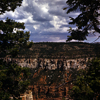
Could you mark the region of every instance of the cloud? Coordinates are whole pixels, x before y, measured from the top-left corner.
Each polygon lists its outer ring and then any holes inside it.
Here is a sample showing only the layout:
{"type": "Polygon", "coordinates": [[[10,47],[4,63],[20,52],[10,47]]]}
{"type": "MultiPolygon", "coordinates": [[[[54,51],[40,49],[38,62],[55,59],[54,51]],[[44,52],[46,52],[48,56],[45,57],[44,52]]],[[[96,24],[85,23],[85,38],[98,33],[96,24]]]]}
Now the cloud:
{"type": "Polygon", "coordinates": [[[76,28],[76,26],[75,25],[71,25],[67,24],[70,22],[69,16],[75,17],[76,16],[81,12],[74,13],[76,12],[73,12],[67,15],[66,12],[67,11],[62,9],[67,6],[66,4],[66,0],[35,0],[23,0],[22,5],[22,6],[16,8],[15,12],[10,11],[5,13],[6,14],[0,15],[0,19],[3,20],[7,18],[8,17],[15,20],[19,22],[24,22],[25,24],[25,31],[30,31],[30,40],[33,40],[33,42],[41,42],[45,41],[58,42],[62,42],[66,41],[68,33],[68,31],[69,27],[76,28]]]}
{"type": "Polygon", "coordinates": [[[34,0],[28,1],[30,0],[26,0],[26,1],[28,5],[29,6],[26,6],[22,9],[25,11],[32,14],[33,16],[33,20],[42,22],[47,21],[53,20],[52,19],[52,17],[48,14],[47,10],[48,11],[47,9],[48,5],[46,4],[43,5],[39,4],[34,0]]]}

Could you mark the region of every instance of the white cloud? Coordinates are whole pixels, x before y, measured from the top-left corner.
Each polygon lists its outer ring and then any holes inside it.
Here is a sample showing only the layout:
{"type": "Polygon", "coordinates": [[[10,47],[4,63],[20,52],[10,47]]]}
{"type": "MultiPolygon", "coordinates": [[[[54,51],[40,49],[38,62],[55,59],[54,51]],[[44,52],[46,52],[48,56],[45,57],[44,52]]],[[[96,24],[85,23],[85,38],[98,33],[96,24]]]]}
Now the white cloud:
{"type": "Polygon", "coordinates": [[[33,26],[35,30],[39,29],[40,25],[35,25],[33,26]]]}
{"type": "Polygon", "coordinates": [[[49,42],[66,42],[66,39],[60,39],[60,37],[51,37],[48,39],[52,40],[49,42]]]}

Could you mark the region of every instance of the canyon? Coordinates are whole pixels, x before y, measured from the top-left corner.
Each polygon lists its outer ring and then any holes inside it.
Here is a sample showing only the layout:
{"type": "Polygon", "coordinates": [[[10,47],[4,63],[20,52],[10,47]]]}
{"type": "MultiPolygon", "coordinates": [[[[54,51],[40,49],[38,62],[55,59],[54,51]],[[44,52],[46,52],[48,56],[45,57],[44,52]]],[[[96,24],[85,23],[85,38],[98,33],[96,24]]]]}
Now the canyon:
{"type": "Polygon", "coordinates": [[[64,100],[68,100],[69,96],[68,94],[68,90],[72,88],[73,84],[72,83],[72,79],[74,79],[76,77],[77,73],[78,70],[83,69],[83,71],[86,67],[89,60],[90,61],[94,58],[100,55],[99,48],[100,50],[100,44],[79,43],[34,43],[32,47],[31,48],[21,49],[19,53],[15,58],[11,58],[11,56],[9,55],[5,57],[3,57],[4,55],[5,54],[1,53],[2,56],[0,56],[2,60],[2,58],[8,62],[8,61],[12,61],[16,63],[20,66],[22,67],[26,67],[30,68],[31,75],[30,79],[30,83],[29,90],[31,90],[31,92],[27,92],[23,94],[22,99],[25,100],[64,100]]]}

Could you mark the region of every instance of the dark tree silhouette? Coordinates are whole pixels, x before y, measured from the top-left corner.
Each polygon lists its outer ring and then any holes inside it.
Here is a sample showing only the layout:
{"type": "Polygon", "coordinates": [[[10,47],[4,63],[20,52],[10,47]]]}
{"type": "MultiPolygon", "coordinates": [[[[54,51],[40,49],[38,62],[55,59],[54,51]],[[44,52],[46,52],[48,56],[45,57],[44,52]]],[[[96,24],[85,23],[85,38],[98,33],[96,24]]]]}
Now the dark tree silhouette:
{"type": "MultiPolygon", "coordinates": [[[[29,72],[28,68],[22,68],[13,62],[5,62],[5,61],[0,59],[0,100],[9,100],[11,96],[15,100],[19,100],[20,96],[20,94],[25,92],[29,84],[28,78],[29,72]]],[[[5,21],[1,20],[0,21],[0,53],[3,52],[7,55],[8,54],[9,54],[13,57],[16,56],[21,47],[27,47],[27,43],[29,47],[31,43],[27,42],[29,39],[29,32],[24,32],[25,27],[24,24],[24,23],[15,22],[15,21],[8,18],[5,21]]],[[[0,15],[6,12],[7,11],[14,11],[17,6],[21,6],[22,0],[0,0],[0,15]]]]}
{"type": "Polygon", "coordinates": [[[64,10],[67,9],[67,14],[71,12],[76,11],[80,12],[80,14],[75,18],[70,17],[70,18],[72,21],[68,23],[71,24],[75,24],[77,27],[77,29],[73,30],[75,29],[71,29],[70,28],[69,33],[71,33],[71,36],[68,36],[68,41],[73,39],[78,40],[85,40],[87,35],[90,33],[90,32],[95,34],[95,32],[96,32],[100,33],[100,27],[99,29],[100,23],[99,19],[100,15],[100,10],[99,12],[100,8],[100,0],[90,0],[86,1],[82,0],[67,0],[66,3],[68,7],[65,7],[64,10]]]}

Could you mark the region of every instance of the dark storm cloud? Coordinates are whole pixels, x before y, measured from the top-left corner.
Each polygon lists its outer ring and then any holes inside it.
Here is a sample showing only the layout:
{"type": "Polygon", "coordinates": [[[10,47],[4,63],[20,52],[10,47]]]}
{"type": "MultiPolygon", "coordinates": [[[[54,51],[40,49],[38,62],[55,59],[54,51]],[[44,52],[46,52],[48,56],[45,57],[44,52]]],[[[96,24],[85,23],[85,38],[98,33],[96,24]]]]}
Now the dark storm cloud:
{"type": "Polygon", "coordinates": [[[48,12],[53,15],[65,17],[67,17],[66,13],[67,12],[62,9],[66,6],[65,0],[61,0],[63,1],[56,1],[52,3],[49,4],[50,9],[49,10],[48,12]]]}
{"type": "Polygon", "coordinates": [[[49,35],[47,36],[51,35],[56,36],[60,35],[58,36],[63,35],[63,36],[66,35],[68,34],[65,32],[48,32],[48,34],[45,32],[43,32],[42,35],[49,35]]]}
{"type": "Polygon", "coordinates": [[[69,27],[69,25],[61,25],[60,28],[67,27],[69,27]]]}
{"type": "Polygon", "coordinates": [[[41,27],[46,28],[53,28],[54,27],[51,23],[47,22],[44,23],[43,24],[42,22],[41,27]]]}
{"type": "Polygon", "coordinates": [[[66,25],[62,24],[60,27],[60,28],[69,27],[75,28],[75,25],[70,25],[68,24],[69,25],[64,24],[66,25]]]}

